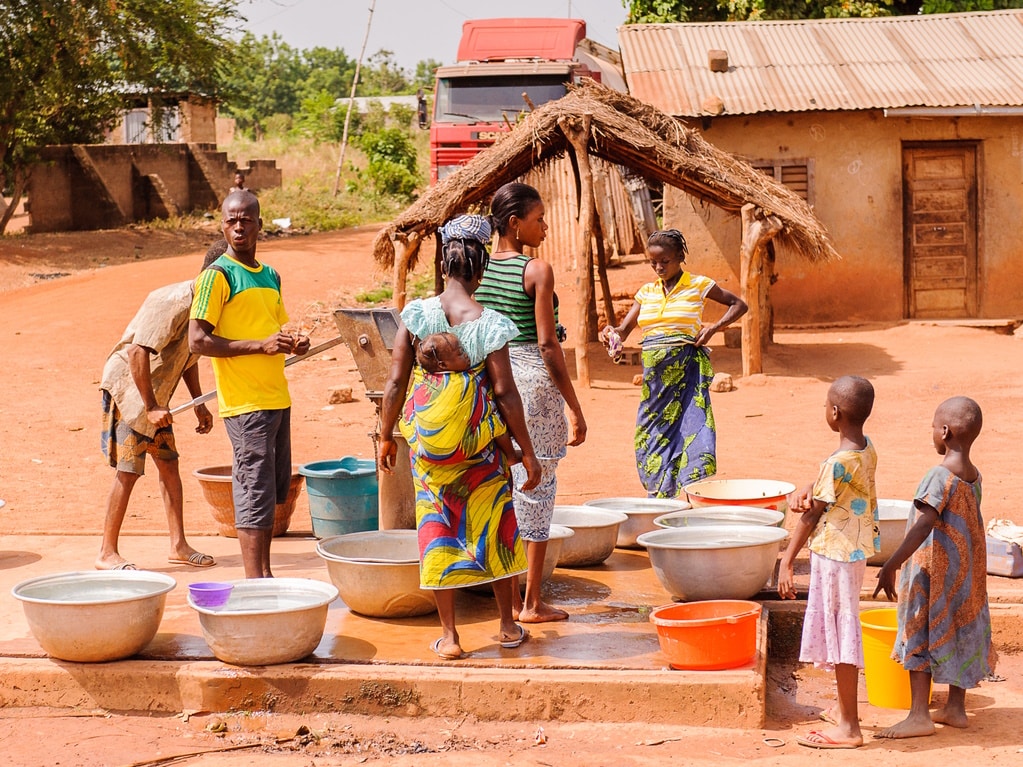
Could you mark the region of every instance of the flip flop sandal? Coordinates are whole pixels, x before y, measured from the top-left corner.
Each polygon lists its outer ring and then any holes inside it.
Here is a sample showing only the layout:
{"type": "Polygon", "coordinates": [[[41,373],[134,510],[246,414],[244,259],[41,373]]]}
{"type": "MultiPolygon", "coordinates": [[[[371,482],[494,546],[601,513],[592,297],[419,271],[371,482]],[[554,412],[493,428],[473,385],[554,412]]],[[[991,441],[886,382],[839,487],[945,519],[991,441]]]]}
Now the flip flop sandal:
{"type": "Polygon", "coordinates": [[[814,730],[809,732],[806,736],[799,736],[795,739],[798,744],[805,747],[817,749],[855,749],[860,748],[863,744],[856,744],[837,741],[819,731],[814,730]]]}
{"type": "Polygon", "coordinates": [[[108,569],[113,571],[130,570],[138,570],[137,566],[133,563],[126,561],[118,564],[108,569]]]}
{"type": "Polygon", "coordinates": [[[523,626],[517,624],[520,632],[519,636],[515,639],[511,640],[501,640],[500,644],[502,648],[509,649],[513,649],[518,647],[529,638],[530,634],[523,626]]]}
{"type": "Polygon", "coordinates": [[[215,559],[210,555],[199,552],[195,552],[185,559],[177,558],[169,558],[168,561],[171,564],[187,565],[199,568],[213,567],[216,563],[215,559]]]}
{"type": "Polygon", "coordinates": [[[431,650],[440,658],[444,660],[458,660],[465,654],[461,652],[457,654],[447,653],[440,651],[440,646],[444,640],[444,637],[438,637],[431,645],[431,650]]]}

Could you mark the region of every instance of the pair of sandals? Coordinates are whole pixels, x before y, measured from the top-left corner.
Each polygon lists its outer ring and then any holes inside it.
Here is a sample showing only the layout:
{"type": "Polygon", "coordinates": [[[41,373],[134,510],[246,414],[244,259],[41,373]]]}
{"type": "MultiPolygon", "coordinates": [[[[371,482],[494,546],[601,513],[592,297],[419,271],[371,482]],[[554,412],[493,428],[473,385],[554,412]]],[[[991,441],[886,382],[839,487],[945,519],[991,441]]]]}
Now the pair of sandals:
{"type": "MultiPolygon", "coordinates": [[[[460,650],[456,653],[445,652],[440,648],[444,641],[444,637],[440,637],[431,644],[431,649],[437,656],[443,660],[456,660],[462,658],[465,654],[460,650]]],[[[513,639],[500,641],[500,646],[505,649],[513,649],[519,647],[528,639],[530,635],[527,629],[520,625],[516,624],[519,631],[519,635],[513,639]]]]}

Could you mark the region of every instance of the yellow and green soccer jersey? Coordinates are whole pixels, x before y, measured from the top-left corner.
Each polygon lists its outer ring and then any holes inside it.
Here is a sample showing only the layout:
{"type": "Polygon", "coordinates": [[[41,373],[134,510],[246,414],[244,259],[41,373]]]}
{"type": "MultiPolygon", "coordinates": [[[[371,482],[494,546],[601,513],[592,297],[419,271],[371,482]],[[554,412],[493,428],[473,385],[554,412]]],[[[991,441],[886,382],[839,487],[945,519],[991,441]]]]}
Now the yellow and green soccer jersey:
{"type": "MultiPolygon", "coordinates": [[[[225,254],[198,276],[189,318],[211,323],[215,335],[231,340],[262,339],[280,331],[288,319],[280,292],[280,278],[270,266],[263,264],[253,270],[225,254]]],[[[234,357],[211,357],[216,380],[220,417],[228,417],[261,410],[285,409],[291,402],[284,370],[285,355],[248,354],[234,357]]]]}

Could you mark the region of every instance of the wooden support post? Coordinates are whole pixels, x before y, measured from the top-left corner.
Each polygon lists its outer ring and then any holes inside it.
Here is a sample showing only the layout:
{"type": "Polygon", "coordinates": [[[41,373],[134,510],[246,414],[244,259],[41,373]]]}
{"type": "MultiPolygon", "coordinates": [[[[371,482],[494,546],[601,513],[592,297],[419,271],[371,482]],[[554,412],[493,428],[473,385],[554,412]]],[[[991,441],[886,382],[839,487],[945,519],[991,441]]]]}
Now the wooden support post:
{"type": "MultiPolygon", "coordinates": [[[[607,273],[607,257],[604,239],[602,235],[604,228],[604,223],[599,211],[594,210],[595,220],[595,230],[598,234],[596,241],[596,262],[598,278],[600,282],[606,320],[609,325],[617,325],[612,296],[607,273]]],[[[596,336],[591,340],[596,340],[596,336]]]]}
{"type": "Polygon", "coordinates": [[[559,126],[571,145],[579,168],[580,190],[580,214],[581,248],[578,274],[578,332],[575,350],[577,380],[580,387],[590,388],[590,379],[588,359],[588,340],[590,336],[589,319],[589,308],[593,298],[593,257],[591,245],[593,234],[593,215],[595,208],[592,174],[589,161],[588,148],[592,115],[583,114],[580,125],[567,118],[559,119],[559,126]]]}
{"type": "Polygon", "coordinates": [[[741,210],[742,234],[740,249],[740,285],[743,299],[750,309],[741,321],[742,335],[742,365],[744,377],[763,372],[762,352],[763,342],[762,324],[769,315],[766,304],[769,300],[768,292],[763,284],[765,277],[766,245],[782,228],[782,222],[777,217],[769,215],[752,203],[746,203],[741,210]]]}
{"type": "Polygon", "coordinates": [[[400,232],[395,232],[392,236],[395,250],[394,271],[394,287],[393,296],[396,308],[401,311],[407,302],[407,278],[410,264],[417,254],[421,239],[419,232],[413,231],[407,234],[400,232]]]}

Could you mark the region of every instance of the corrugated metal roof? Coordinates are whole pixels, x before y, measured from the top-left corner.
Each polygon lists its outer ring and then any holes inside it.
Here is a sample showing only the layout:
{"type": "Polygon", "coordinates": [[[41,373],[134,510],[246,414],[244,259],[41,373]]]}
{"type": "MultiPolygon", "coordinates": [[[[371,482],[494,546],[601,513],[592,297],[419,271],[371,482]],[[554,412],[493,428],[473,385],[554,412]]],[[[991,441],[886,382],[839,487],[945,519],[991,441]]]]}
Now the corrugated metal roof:
{"type": "Polygon", "coordinates": [[[1023,10],[856,19],[632,25],[619,27],[619,42],[631,95],[675,116],[702,116],[704,101],[717,97],[723,101],[725,114],[912,107],[1023,106],[1023,10]],[[727,51],[728,71],[710,71],[709,50],[727,51]]]}

